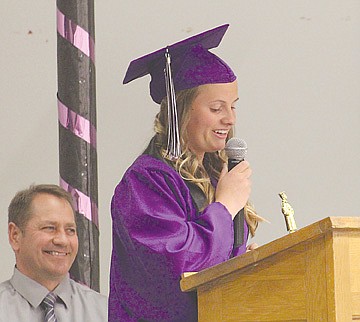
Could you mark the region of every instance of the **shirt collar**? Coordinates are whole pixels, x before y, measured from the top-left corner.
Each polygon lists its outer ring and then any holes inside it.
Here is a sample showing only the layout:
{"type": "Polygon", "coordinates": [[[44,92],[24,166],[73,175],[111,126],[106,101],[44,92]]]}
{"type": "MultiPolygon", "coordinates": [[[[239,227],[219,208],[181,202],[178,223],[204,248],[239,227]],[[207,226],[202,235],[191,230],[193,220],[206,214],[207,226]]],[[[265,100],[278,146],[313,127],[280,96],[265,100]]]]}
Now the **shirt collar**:
{"type": "MultiPolygon", "coordinates": [[[[21,273],[15,266],[13,275],[10,282],[17,292],[22,296],[35,308],[39,306],[44,298],[49,293],[48,289],[32,279],[21,273]]],[[[67,275],[56,288],[53,292],[58,296],[67,308],[69,306],[71,298],[71,287],[70,282],[69,275],[67,275]]]]}
{"type": "Polygon", "coordinates": [[[68,273],[63,280],[61,282],[55,289],[53,292],[61,299],[67,308],[70,306],[71,296],[72,298],[71,285],[69,275],[68,273]]]}

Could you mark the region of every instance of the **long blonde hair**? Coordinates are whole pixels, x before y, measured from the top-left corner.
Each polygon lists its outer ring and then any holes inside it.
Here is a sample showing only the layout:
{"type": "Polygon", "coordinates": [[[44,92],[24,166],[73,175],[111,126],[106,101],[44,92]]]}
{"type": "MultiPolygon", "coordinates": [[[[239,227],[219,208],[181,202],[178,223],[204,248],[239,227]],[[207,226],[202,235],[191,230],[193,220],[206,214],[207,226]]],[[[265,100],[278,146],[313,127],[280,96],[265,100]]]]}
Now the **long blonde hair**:
{"type": "MultiPolygon", "coordinates": [[[[160,111],[156,116],[154,125],[155,135],[155,145],[159,152],[170,165],[176,169],[184,180],[192,182],[202,190],[206,197],[207,203],[205,206],[215,201],[215,189],[210,179],[218,180],[224,163],[227,163],[227,157],[224,150],[205,153],[203,163],[199,162],[195,154],[191,152],[188,146],[187,124],[188,124],[190,115],[189,111],[193,101],[199,93],[199,87],[187,89],[176,93],[176,98],[178,113],[179,126],[182,154],[177,160],[173,161],[166,157],[167,135],[167,100],[163,99],[160,105],[160,111]]],[[[262,217],[258,216],[254,208],[250,202],[247,202],[244,211],[245,217],[248,224],[251,235],[254,236],[259,221],[262,221],[262,217]]],[[[228,139],[234,135],[232,129],[228,135],[228,139]]]]}

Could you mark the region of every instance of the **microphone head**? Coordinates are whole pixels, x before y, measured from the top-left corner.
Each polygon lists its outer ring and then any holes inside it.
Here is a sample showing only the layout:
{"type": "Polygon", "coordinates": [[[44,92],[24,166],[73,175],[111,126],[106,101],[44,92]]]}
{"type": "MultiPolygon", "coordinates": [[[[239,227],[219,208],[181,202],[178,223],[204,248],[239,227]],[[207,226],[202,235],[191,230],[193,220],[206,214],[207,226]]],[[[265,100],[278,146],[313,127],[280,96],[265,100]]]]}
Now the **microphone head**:
{"type": "Polygon", "coordinates": [[[234,138],[229,139],[226,144],[225,147],[225,151],[228,157],[228,159],[243,160],[244,160],[247,153],[247,146],[246,142],[242,139],[233,137],[234,138]]]}

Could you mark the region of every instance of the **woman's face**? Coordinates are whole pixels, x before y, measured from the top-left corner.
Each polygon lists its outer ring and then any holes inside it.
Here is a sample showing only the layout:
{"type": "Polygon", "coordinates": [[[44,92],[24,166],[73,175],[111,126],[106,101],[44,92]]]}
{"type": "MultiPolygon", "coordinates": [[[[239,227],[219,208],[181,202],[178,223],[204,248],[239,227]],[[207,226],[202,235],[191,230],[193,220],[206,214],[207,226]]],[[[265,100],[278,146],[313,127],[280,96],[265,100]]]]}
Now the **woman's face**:
{"type": "Polygon", "coordinates": [[[225,143],[228,133],[235,123],[236,119],[235,104],[238,100],[237,80],[232,83],[210,84],[203,85],[199,87],[199,91],[190,108],[189,115],[189,121],[187,127],[187,132],[189,149],[202,161],[203,157],[206,152],[214,152],[225,148],[225,143]]]}

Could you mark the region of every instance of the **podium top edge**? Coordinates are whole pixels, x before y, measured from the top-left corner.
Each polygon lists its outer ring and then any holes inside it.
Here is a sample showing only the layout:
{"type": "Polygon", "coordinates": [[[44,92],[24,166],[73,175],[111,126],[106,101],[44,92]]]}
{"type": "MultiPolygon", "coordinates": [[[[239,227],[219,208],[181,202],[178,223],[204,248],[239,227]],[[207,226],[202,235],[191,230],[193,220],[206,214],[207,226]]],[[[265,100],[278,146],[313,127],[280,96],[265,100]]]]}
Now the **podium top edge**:
{"type": "Polygon", "coordinates": [[[318,238],[323,235],[337,231],[352,231],[360,233],[360,217],[327,217],[298,230],[293,233],[285,235],[266,244],[256,249],[233,258],[212,267],[200,271],[196,274],[187,275],[183,275],[180,281],[180,288],[185,292],[196,290],[197,287],[210,281],[230,273],[235,270],[244,269],[248,267],[255,266],[261,261],[283,251],[305,242],[318,238]]]}
{"type": "MultiPolygon", "coordinates": [[[[337,228],[342,229],[340,228],[347,229],[360,229],[360,217],[328,217],[323,220],[324,221],[328,220],[331,225],[332,228],[337,228]]],[[[322,221],[318,222],[321,223],[321,222],[322,221]]]]}

